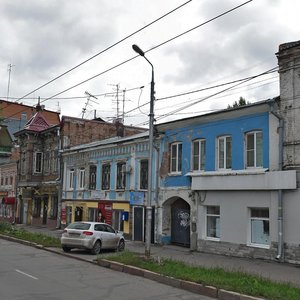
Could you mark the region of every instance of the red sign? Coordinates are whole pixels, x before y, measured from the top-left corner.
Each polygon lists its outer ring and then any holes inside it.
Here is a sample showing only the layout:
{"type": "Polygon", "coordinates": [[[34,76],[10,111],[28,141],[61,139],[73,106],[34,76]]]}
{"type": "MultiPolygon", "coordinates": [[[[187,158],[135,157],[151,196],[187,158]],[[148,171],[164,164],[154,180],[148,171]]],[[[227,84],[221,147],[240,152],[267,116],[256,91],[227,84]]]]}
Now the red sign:
{"type": "Polygon", "coordinates": [[[99,217],[98,215],[99,220],[97,221],[102,221],[108,224],[112,225],[112,202],[102,201],[98,203],[99,217]]]}

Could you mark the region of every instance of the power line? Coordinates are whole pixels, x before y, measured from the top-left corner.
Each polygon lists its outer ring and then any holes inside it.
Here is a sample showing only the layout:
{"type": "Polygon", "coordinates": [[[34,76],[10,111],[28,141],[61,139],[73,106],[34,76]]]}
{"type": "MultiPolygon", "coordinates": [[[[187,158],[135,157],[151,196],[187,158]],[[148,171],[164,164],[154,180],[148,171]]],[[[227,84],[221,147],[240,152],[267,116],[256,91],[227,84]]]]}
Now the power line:
{"type": "MultiPolygon", "coordinates": [[[[250,0],[245,2],[214,17],[194,27],[163,42],[143,52],[145,53],[149,52],[170,42],[186,34],[219,18],[243,6],[253,1],[254,0],[250,0]]],[[[83,84],[102,75],[127,63],[140,56],[141,55],[137,55],[135,56],[130,58],[116,65],[97,74],[66,89],[50,97],[43,100],[42,102],[44,102],[64,93],[83,84]]]]}
{"type": "Polygon", "coordinates": [[[50,84],[51,83],[67,74],[81,66],[91,60],[109,50],[141,31],[155,23],[172,13],[181,8],[193,0],[190,0],[172,10],[167,13],[144,26],[132,33],[123,38],[117,42],[108,47],[103,50],[102,50],[89,58],[78,64],[70,69],[59,75],[42,85],[20,98],[16,100],[16,102],[23,99],[29,95],[50,84]]]}

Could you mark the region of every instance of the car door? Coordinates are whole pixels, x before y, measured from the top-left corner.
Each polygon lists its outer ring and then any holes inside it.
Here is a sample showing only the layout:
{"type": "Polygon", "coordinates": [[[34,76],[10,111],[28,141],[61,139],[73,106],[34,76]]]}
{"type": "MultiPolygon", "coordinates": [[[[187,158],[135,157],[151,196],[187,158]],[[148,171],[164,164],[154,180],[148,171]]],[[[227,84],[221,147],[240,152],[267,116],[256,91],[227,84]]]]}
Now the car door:
{"type": "Polygon", "coordinates": [[[109,248],[116,248],[117,246],[118,241],[118,237],[115,230],[110,226],[108,225],[104,225],[105,227],[106,232],[108,241],[109,248]]]}

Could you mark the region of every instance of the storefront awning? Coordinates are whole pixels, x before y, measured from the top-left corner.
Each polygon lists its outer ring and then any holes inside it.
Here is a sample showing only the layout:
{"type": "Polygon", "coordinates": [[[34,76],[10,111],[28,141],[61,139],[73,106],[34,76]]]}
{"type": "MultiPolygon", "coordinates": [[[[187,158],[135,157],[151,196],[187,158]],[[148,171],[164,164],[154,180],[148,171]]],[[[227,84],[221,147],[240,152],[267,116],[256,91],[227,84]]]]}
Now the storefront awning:
{"type": "Polygon", "coordinates": [[[16,201],[15,197],[3,197],[2,200],[2,204],[15,204],[15,199],[16,201]]]}

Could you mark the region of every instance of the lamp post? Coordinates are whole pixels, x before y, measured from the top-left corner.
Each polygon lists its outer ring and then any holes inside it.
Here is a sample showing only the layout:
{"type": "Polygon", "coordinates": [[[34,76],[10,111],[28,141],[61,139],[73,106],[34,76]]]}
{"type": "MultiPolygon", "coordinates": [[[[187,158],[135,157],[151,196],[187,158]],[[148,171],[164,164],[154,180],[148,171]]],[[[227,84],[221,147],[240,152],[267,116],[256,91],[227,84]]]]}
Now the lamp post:
{"type": "Polygon", "coordinates": [[[148,173],[148,194],[146,208],[146,225],[145,248],[145,257],[148,258],[150,257],[151,234],[152,218],[152,209],[151,205],[152,201],[152,171],[153,149],[153,134],[154,112],[154,68],[151,62],[145,57],[145,53],[136,45],[132,45],[133,50],[141,56],[144,57],[147,62],[151,65],[152,71],[151,83],[150,100],[149,126],[149,150],[148,173]]]}

